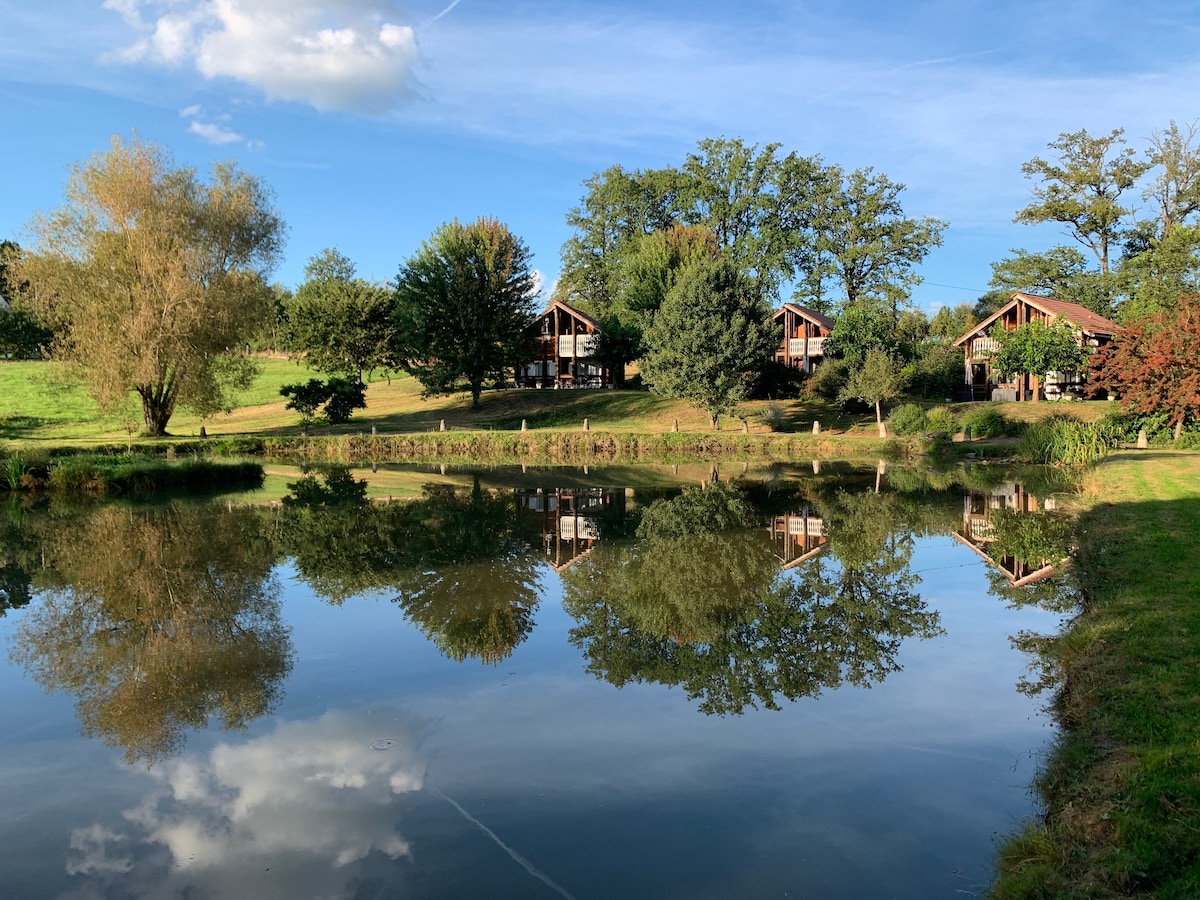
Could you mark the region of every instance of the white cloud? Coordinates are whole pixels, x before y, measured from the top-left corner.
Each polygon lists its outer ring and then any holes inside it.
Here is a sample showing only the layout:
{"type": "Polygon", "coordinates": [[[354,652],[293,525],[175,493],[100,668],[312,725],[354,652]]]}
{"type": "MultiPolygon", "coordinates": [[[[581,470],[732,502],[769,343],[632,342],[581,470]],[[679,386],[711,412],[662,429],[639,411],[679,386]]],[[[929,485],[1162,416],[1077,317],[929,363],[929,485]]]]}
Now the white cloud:
{"type": "Polygon", "coordinates": [[[189,126],[188,131],[210,143],[219,145],[243,142],[244,136],[232,130],[216,124],[197,121],[192,121],[189,126]]]}
{"type": "Polygon", "coordinates": [[[98,824],[73,831],[67,872],[118,882],[124,893],[136,895],[122,876],[151,877],[159,883],[144,892],[156,896],[181,896],[193,891],[212,897],[254,896],[263,872],[274,871],[271,893],[283,896],[337,896],[354,873],[346,868],[375,852],[394,860],[410,856],[410,844],[396,831],[396,797],[423,789],[426,767],[418,751],[423,729],[390,712],[332,711],[315,720],[279,724],[274,732],[241,744],[220,744],[206,755],[190,754],[149,771],[157,785],[140,805],[126,812],[127,833],[121,834],[98,824]],[[167,852],[157,873],[142,861],[156,847],[167,852]],[[280,882],[293,879],[290,889],[280,882]]]}
{"type": "Polygon", "coordinates": [[[387,0],[345,0],[341,3],[313,0],[107,0],[105,7],[118,12],[139,37],[113,57],[122,62],[142,61],[168,65],[191,65],[209,79],[230,78],[261,90],[269,99],[304,102],[318,109],[380,114],[394,108],[415,87],[414,69],[420,57],[413,28],[395,21],[399,11],[387,0]]]}
{"type": "Polygon", "coordinates": [[[183,118],[193,118],[200,115],[202,112],[202,108],[198,105],[192,105],[185,107],[179,111],[179,116],[183,118]]]}

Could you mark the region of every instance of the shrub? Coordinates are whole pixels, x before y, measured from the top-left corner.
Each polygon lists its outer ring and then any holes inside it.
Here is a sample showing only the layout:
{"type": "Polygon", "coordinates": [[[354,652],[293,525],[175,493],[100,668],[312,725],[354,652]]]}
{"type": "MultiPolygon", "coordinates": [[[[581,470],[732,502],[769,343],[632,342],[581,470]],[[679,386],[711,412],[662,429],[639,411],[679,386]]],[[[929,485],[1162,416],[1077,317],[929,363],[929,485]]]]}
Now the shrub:
{"type": "Polygon", "coordinates": [[[928,430],[945,432],[953,434],[958,432],[959,428],[956,413],[947,406],[939,406],[926,411],[927,426],[928,430]]]}
{"type": "Polygon", "coordinates": [[[904,403],[894,408],[886,419],[888,430],[898,436],[906,436],[922,433],[928,430],[928,421],[926,413],[917,403],[904,403]]]}
{"type": "Polygon", "coordinates": [[[1018,456],[1025,461],[1035,463],[1071,465],[1088,465],[1102,458],[1114,447],[1119,445],[1120,437],[1116,431],[1106,427],[1103,422],[1085,423],[1068,415],[1056,415],[1031,424],[1026,430],[1018,447],[1018,456]]]}
{"type": "Polygon", "coordinates": [[[290,398],[285,408],[296,410],[303,424],[311,424],[317,420],[317,409],[323,406],[324,419],[330,424],[340,424],[349,421],[354,409],[366,408],[365,387],[355,379],[334,376],[327,381],[312,378],[305,383],[284,385],[280,390],[281,395],[290,398]]]}
{"type": "Polygon", "coordinates": [[[799,397],[806,375],[800,368],[786,365],[772,358],[763,363],[760,367],[749,395],[751,399],[790,399],[799,397]]]}
{"type": "Polygon", "coordinates": [[[963,388],[964,381],[963,362],[963,350],[949,343],[925,344],[920,348],[920,355],[904,368],[909,380],[909,390],[916,395],[929,398],[945,398],[952,397],[963,388]]]}
{"type": "Polygon", "coordinates": [[[849,363],[841,359],[826,358],[819,364],[809,376],[805,383],[805,392],[817,398],[832,402],[837,401],[851,374],[849,363]]]}
{"type": "Polygon", "coordinates": [[[1019,430],[1018,424],[1009,419],[999,411],[988,406],[982,406],[970,411],[963,420],[962,425],[964,429],[970,427],[974,438],[986,438],[1017,434],[1019,430]]]}
{"type": "Polygon", "coordinates": [[[769,403],[758,411],[758,415],[759,421],[771,431],[776,432],[783,431],[786,424],[786,417],[783,409],[778,403],[769,403]]]}

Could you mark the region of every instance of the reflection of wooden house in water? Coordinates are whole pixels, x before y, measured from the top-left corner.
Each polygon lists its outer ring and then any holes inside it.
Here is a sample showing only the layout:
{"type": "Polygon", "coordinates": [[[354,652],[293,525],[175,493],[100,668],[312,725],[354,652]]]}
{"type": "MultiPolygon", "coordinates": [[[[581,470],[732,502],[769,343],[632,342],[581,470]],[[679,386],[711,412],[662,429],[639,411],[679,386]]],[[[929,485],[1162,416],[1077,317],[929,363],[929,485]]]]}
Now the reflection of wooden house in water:
{"type": "Polygon", "coordinates": [[[775,552],[784,569],[790,569],[820,554],[828,545],[828,538],[825,533],[824,520],[805,505],[800,511],[774,517],[767,526],[775,548],[775,552]]]}
{"type": "Polygon", "coordinates": [[[592,549],[601,537],[601,518],[608,516],[624,516],[626,496],[624,489],[592,488],[520,488],[515,490],[518,506],[522,516],[539,519],[541,542],[547,558],[558,572],[564,570],[592,549]]]}
{"type": "Polygon", "coordinates": [[[1005,510],[1018,514],[1038,514],[1056,508],[1053,498],[1042,500],[1027,491],[1022,485],[1009,482],[995,487],[989,494],[971,493],[964,497],[963,527],[952,535],[1005,574],[1012,586],[1019,587],[1037,582],[1061,570],[1061,560],[1020,560],[1012,556],[995,557],[987,551],[995,538],[993,516],[997,510],[1005,510]]]}
{"type": "Polygon", "coordinates": [[[604,387],[613,385],[612,372],[594,359],[601,327],[595,319],[565,303],[556,300],[531,323],[535,341],[534,358],[516,368],[515,381],[518,387],[604,387]]]}

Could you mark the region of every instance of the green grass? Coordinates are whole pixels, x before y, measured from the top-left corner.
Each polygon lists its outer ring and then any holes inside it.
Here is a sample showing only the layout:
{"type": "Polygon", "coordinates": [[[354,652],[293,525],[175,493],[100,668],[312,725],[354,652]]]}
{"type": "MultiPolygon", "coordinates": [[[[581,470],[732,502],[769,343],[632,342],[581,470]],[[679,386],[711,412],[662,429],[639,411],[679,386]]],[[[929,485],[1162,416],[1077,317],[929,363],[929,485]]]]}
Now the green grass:
{"type": "Polygon", "coordinates": [[[1038,782],[1047,815],[1004,842],[1000,849],[1001,878],[992,890],[994,898],[1200,897],[1200,531],[1200,453],[1143,452],[1114,454],[1095,468],[1086,483],[1085,506],[1078,519],[1077,577],[1085,598],[1084,612],[1042,652],[1064,677],[1054,710],[1064,730],[1038,782]]]}
{"type": "MultiPolygon", "coordinates": [[[[102,415],[83,386],[66,380],[62,372],[53,364],[35,361],[0,361],[0,438],[23,441],[76,442],[108,442],[129,440],[126,423],[141,428],[140,409],[136,396],[131,393],[127,410],[116,414],[102,415]]],[[[285,384],[317,376],[312,370],[286,359],[262,359],[260,374],[246,391],[239,392],[232,397],[235,413],[266,406],[284,408],[278,389],[285,384]]],[[[205,420],[181,411],[171,419],[170,430],[177,434],[197,434],[201,424],[220,430],[220,423],[234,417],[219,415],[205,420]]]]}

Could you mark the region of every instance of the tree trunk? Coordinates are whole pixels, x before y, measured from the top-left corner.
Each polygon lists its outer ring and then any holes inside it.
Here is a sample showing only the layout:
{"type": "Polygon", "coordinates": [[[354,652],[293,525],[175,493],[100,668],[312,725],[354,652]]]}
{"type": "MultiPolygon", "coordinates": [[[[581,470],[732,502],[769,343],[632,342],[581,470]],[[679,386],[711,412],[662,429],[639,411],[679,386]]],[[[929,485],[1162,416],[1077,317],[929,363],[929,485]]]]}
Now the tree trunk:
{"type": "Polygon", "coordinates": [[[1182,414],[1179,419],[1176,421],[1174,433],[1174,440],[1179,441],[1183,434],[1184,422],[1182,414]]]}
{"type": "Polygon", "coordinates": [[[480,405],[480,400],[482,389],[482,383],[471,382],[471,389],[472,403],[471,405],[472,409],[478,409],[480,405]]]}
{"type": "Polygon", "coordinates": [[[875,405],[877,416],[877,422],[880,438],[886,438],[887,434],[886,427],[882,419],[881,406],[881,401],[876,401],[875,405]]]}
{"type": "Polygon", "coordinates": [[[718,414],[710,413],[710,422],[712,430],[719,431],[719,419],[718,414]]]}
{"type": "Polygon", "coordinates": [[[171,392],[161,385],[140,387],[136,389],[142,401],[142,409],[146,435],[153,437],[160,437],[166,435],[166,427],[174,409],[174,398],[171,392]]]}

